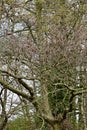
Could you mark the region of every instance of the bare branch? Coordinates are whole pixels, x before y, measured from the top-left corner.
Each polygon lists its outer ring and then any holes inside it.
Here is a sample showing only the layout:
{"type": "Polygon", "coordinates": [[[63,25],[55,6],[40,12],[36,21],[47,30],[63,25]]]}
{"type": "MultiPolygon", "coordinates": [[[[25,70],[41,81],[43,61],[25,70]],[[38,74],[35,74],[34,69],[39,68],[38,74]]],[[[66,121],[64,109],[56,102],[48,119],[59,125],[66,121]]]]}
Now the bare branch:
{"type": "Polygon", "coordinates": [[[6,82],[1,79],[0,80],[0,84],[5,88],[6,88],[16,94],[25,98],[31,102],[32,102],[33,98],[32,100],[32,97],[27,94],[23,92],[18,90],[12,86],[7,84],[6,82]]]}

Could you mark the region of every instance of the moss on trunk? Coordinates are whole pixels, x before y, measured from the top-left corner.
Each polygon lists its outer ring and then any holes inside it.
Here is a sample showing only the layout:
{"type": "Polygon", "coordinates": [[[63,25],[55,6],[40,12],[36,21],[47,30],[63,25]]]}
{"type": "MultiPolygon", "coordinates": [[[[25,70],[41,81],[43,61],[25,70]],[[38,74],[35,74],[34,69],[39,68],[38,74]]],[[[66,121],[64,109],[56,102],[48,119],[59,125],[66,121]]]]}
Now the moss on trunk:
{"type": "Polygon", "coordinates": [[[53,126],[53,130],[62,130],[60,126],[61,125],[55,124],[53,126]]]}

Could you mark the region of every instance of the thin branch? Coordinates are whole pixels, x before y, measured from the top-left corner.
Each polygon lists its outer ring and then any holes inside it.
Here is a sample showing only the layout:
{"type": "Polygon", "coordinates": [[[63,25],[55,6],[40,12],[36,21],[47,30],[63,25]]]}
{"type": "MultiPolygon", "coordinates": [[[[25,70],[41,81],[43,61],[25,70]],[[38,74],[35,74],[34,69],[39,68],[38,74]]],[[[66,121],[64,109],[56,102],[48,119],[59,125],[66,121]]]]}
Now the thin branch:
{"type": "Polygon", "coordinates": [[[53,85],[58,86],[65,87],[70,91],[77,91],[77,89],[74,89],[74,88],[67,85],[68,84],[60,83],[56,83],[53,85]]]}
{"type": "Polygon", "coordinates": [[[29,78],[22,76],[18,76],[11,73],[5,70],[0,70],[0,72],[8,75],[16,79],[20,79],[31,80],[35,80],[37,78],[29,78]]]}

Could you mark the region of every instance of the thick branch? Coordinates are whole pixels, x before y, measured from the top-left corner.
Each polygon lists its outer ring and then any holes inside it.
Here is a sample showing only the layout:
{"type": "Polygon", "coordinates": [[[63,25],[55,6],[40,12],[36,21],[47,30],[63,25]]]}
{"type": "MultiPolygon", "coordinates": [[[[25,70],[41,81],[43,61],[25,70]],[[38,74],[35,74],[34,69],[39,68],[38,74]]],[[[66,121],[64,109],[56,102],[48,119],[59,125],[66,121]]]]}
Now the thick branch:
{"type": "Polygon", "coordinates": [[[5,88],[6,88],[16,94],[25,98],[31,102],[32,102],[33,98],[32,100],[32,97],[25,93],[18,90],[12,86],[7,84],[6,82],[1,79],[0,80],[0,84],[5,88]]]}
{"type": "Polygon", "coordinates": [[[53,85],[57,86],[58,85],[63,87],[63,86],[67,88],[67,89],[73,93],[73,97],[75,97],[75,96],[83,93],[87,93],[87,89],[82,88],[78,88],[74,89],[74,88],[62,83],[57,83],[53,85]]]}
{"type": "Polygon", "coordinates": [[[23,85],[23,87],[27,89],[32,97],[34,96],[34,93],[32,88],[30,87],[29,86],[26,82],[21,79],[18,79],[19,83],[23,85]]]}
{"type": "Polygon", "coordinates": [[[79,95],[83,93],[87,93],[87,89],[82,89],[84,88],[80,89],[76,89],[78,90],[74,92],[75,97],[77,95],[79,95]]]}
{"type": "Polygon", "coordinates": [[[18,80],[20,84],[22,84],[24,88],[26,88],[29,92],[32,97],[34,96],[34,94],[33,89],[22,79],[30,80],[34,80],[36,79],[32,78],[29,79],[25,77],[15,75],[9,72],[4,70],[0,70],[1,72],[6,74],[18,80]]]}

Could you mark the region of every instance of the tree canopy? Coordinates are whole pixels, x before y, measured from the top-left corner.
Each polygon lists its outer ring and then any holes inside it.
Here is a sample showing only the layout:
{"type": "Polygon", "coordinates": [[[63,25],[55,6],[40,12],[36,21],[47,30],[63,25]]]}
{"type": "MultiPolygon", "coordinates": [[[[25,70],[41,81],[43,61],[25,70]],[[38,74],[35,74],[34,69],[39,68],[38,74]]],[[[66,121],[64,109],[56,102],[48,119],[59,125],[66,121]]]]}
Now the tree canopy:
{"type": "MultiPolygon", "coordinates": [[[[8,94],[10,91],[10,98],[12,95],[11,93],[16,94],[17,100],[18,101],[17,106],[11,109],[15,111],[20,108],[21,112],[16,112],[22,115],[23,121],[26,117],[26,124],[31,126],[25,129],[29,129],[32,130],[36,129],[47,130],[76,130],[81,130],[87,128],[86,113],[87,108],[85,107],[86,103],[87,83],[87,60],[87,47],[86,43],[87,29],[86,25],[87,23],[87,6],[86,1],[82,1],[56,0],[20,0],[1,0],[0,5],[0,92],[0,104],[2,108],[1,115],[4,109],[3,119],[1,122],[0,130],[2,127],[4,122],[8,123],[4,119],[9,118],[7,111],[8,107],[7,103],[9,98],[8,94]],[[79,122],[84,122],[81,127],[79,122]]],[[[14,112],[10,114],[14,116],[14,112]]],[[[20,117],[16,120],[19,121],[20,117]]],[[[12,102],[9,103],[13,104],[12,102]]]]}

